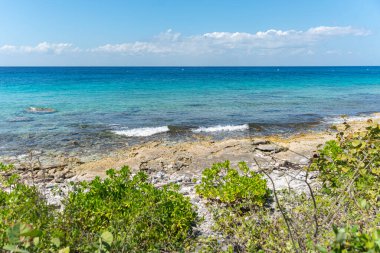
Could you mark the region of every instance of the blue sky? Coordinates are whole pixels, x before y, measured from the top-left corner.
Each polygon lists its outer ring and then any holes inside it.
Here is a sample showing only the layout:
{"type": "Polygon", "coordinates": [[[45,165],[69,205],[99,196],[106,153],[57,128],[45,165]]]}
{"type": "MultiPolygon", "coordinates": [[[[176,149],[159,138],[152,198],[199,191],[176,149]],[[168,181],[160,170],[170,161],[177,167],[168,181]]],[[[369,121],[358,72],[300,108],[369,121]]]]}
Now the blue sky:
{"type": "Polygon", "coordinates": [[[320,0],[316,1],[296,0],[267,0],[263,1],[247,0],[137,0],[133,1],[99,0],[0,0],[0,65],[6,66],[21,65],[87,65],[135,65],[182,65],[259,65],[380,65],[380,0],[320,0]]]}

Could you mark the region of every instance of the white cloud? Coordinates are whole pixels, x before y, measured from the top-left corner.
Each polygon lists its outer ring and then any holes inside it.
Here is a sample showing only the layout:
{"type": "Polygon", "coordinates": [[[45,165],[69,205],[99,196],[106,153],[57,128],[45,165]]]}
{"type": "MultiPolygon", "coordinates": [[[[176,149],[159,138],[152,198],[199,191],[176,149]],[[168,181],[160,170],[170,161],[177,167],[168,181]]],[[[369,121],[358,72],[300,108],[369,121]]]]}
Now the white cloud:
{"type": "Polygon", "coordinates": [[[247,53],[259,52],[270,49],[275,50],[286,48],[306,48],[322,40],[330,37],[343,36],[364,36],[369,35],[369,31],[361,29],[357,29],[350,26],[341,27],[337,26],[332,27],[326,26],[320,26],[311,28],[305,31],[289,30],[284,31],[272,29],[265,31],[260,31],[255,33],[235,32],[212,32],[199,35],[189,36],[183,36],[170,30],[161,34],[150,41],[103,45],[90,50],[96,52],[131,54],[199,54],[212,53],[217,54],[235,50],[240,52],[243,51],[247,53]]]}
{"type": "Polygon", "coordinates": [[[43,42],[33,46],[24,46],[6,45],[0,46],[0,53],[6,53],[10,54],[17,53],[29,53],[52,54],[58,55],[69,52],[80,52],[95,55],[99,53],[107,54],[128,55],[185,55],[189,56],[212,55],[220,55],[228,53],[232,55],[247,55],[251,54],[262,55],[272,55],[286,52],[292,54],[301,54],[310,55],[314,54],[312,47],[321,41],[340,36],[365,36],[370,34],[368,30],[354,28],[350,26],[321,26],[303,30],[282,30],[270,29],[266,31],[259,31],[255,33],[237,32],[213,32],[189,36],[184,36],[179,33],[174,32],[170,29],[154,37],[149,41],[140,41],[116,44],[106,44],[94,48],[84,49],[80,49],[69,43],[53,43],[43,42]]]}
{"type": "Polygon", "coordinates": [[[350,26],[341,27],[337,26],[332,27],[324,26],[318,26],[320,27],[310,28],[307,32],[308,34],[316,36],[330,36],[345,35],[364,36],[369,35],[370,31],[362,29],[356,29],[350,26]]]}
{"type": "Polygon", "coordinates": [[[165,46],[161,45],[156,45],[155,43],[141,42],[133,42],[135,43],[114,44],[107,44],[96,48],[89,51],[96,52],[104,52],[121,53],[125,53],[127,52],[132,54],[147,53],[168,53],[172,51],[170,48],[166,48],[165,46]]]}
{"type": "Polygon", "coordinates": [[[17,47],[12,45],[2,45],[4,46],[0,46],[0,53],[2,52],[9,53],[17,51],[17,47]]]}
{"type": "Polygon", "coordinates": [[[72,44],[68,43],[54,43],[42,42],[34,46],[22,46],[6,45],[0,46],[0,52],[7,53],[47,53],[60,54],[64,52],[74,52],[79,51],[79,48],[75,48],[72,44]]]}

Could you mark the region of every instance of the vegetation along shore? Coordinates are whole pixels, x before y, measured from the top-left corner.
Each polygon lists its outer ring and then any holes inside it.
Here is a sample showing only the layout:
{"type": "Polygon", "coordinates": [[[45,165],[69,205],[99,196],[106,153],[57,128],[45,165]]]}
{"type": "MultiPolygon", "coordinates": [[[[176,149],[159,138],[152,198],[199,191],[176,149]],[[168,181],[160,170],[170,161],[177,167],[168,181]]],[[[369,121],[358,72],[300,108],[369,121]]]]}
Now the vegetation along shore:
{"type": "Polygon", "coordinates": [[[215,141],[206,139],[190,142],[173,143],[154,141],[114,152],[110,155],[94,161],[84,162],[77,158],[62,158],[55,164],[37,153],[32,153],[22,161],[5,161],[2,165],[0,200],[1,209],[0,244],[4,251],[21,252],[182,252],[380,252],[379,214],[380,196],[379,184],[380,144],[379,114],[374,114],[366,121],[347,121],[324,131],[301,133],[286,137],[278,136],[227,139],[215,141]]]}

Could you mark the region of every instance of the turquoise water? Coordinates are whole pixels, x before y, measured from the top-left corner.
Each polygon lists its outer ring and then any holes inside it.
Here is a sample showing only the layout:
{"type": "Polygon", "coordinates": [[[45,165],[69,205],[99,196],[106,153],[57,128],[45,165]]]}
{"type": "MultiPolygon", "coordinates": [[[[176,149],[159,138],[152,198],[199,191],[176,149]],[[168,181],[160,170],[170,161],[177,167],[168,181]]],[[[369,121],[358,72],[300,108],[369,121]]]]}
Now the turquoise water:
{"type": "Polygon", "coordinates": [[[0,68],[0,155],[24,152],[29,149],[67,150],[100,150],[116,148],[129,143],[157,138],[188,138],[195,134],[204,134],[216,137],[274,133],[284,133],[322,126],[341,114],[356,115],[380,111],[380,67],[188,67],[162,67],[157,68],[141,67],[111,67],[23,68],[0,68]],[[30,107],[54,108],[54,113],[31,112],[30,107]]]}

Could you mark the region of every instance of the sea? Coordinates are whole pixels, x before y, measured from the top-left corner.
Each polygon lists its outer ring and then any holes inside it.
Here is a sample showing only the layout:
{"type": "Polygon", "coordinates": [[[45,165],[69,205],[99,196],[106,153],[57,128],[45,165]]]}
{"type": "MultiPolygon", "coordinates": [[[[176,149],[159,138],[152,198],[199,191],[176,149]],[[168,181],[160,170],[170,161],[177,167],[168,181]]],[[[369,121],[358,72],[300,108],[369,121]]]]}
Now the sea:
{"type": "Polygon", "coordinates": [[[292,133],[320,129],[340,120],[342,115],[350,117],[365,117],[372,113],[380,111],[380,67],[358,67],[0,67],[0,156],[23,154],[32,150],[42,150],[46,152],[90,153],[94,154],[107,152],[135,144],[153,140],[178,141],[207,137],[216,139],[234,137],[292,133]]]}

